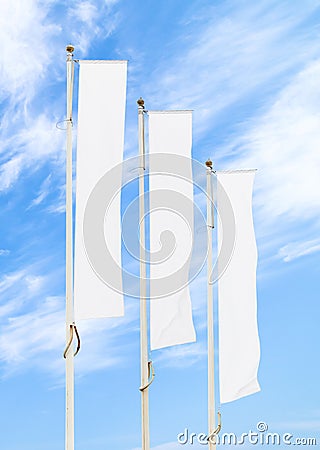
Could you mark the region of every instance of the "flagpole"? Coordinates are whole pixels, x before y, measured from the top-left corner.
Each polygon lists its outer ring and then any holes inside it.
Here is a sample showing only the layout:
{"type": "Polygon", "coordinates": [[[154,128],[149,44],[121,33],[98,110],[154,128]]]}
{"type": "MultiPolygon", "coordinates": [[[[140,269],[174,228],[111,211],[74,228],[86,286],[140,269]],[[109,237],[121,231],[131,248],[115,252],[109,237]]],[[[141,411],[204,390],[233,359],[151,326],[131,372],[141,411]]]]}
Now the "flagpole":
{"type": "Polygon", "coordinates": [[[149,416],[148,375],[148,340],[147,317],[147,297],[146,274],[145,229],[145,223],[144,219],[145,213],[145,184],[144,180],[145,162],[145,144],[144,121],[144,101],[141,97],[137,102],[138,106],[138,122],[139,144],[139,154],[140,158],[139,165],[139,213],[140,235],[140,361],[141,383],[140,392],[141,390],[141,409],[142,431],[142,450],[150,450],[149,422],[149,416]]]}
{"type": "Polygon", "coordinates": [[[72,103],[74,75],[74,67],[73,54],[74,48],[71,44],[66,47],[67,57],[67,116],[66,123],[67,131],[66,154],[66,346],[65,356],[66,362],[66,415],[65,450],[74,450],[74,358],[72,342],[72,337],[74,321],[73,304],[73,226],[72,203],[72,103]]]}
{"type": "MultiPolygon", "coordinates": [[[[207,265],[207,341],[208,363],[207,361],[208,369],[208,436],[210,437],[215,429],[215,386],[214,363],[214,318],[213,295],[213,286],[211,281],[213,264],[212,261],[212,233],[214,226],[214,220],[212,184],[211,175],[212,177],[212,163],[209,159],[206,163],[207,171],[207,224],[208,242],[207,265]]],[[[208,450],[215,450],[216,448],[215,435],[212,438],[208,440],[208,450]]]]}

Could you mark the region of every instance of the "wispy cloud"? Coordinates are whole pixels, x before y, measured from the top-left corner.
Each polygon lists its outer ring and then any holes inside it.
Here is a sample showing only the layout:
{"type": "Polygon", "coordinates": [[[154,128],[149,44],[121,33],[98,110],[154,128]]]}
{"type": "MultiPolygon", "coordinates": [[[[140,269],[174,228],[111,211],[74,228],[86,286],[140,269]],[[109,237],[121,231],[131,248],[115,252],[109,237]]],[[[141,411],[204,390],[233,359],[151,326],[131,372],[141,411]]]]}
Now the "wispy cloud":
{"type": "Polygon", "coordinates": [[[0,101],[5,107],[1,122],[0,138],[1,146],[0,190],[4,191],[12,188],[19,177],[25,170],[37,170],[48,161],[62,163],[65,134],[58,131],[54,125],[64,114],[64,104],[60,98],[52,100],[52,91],[60,80],[64,59],[52,59],[53,49],[60,48],[62,56],[65,36],[70,36],[79,56],[85,54],[94,40],[104,38],[114,30],[116,19],[111,13],[115,1],[76,1],[65,15],[56,17],[56,2],[36,0],[28,0],[10,5],[6,2],[0,2],[0,37],[2,44],[0,58],[0,72],[1,76],[0,101]],[[43,102],[43,98],[47,98],[48,102],[43,102]]]}
{"type": "Polygon", "coordinates": [[[60,31],[60,27],[50,20],[48,14],[50,10],[50,2],[45,2],[34,0],[27,0],[11,4],[8,2],[1,2],[0,7],[0,40],[2,41],[0,63],[1,83],[0,98],[10,97],[11,105],[22,102],[23,109],[30,100],[31,100],[38,88],[39,82],[43,82],[43,76],[47,72],[50,60],[50,53],[48,50],[48,46],[52,40],[60,31]]]}
{"type": "MultiPolygon", "coordinates": [[[[2,335],[0,339],[0,348],[1,360],[6,362],[8,366],[17,368],[17,364],[21,367],[22,363],[33,365],[37,362],[37,356],[41,353],[48,353],[56,348],[60,342],[60,348],[63,348],[64,329],[63,324],[63,313],[61,307],[61,299],[52,297],[49,297],[39,306],[32,312],[9,318],[7,325],[4,326],[2,335]]],[[[42,364],[38,359],[38,365],[42,364]]]]}
{"type": "MultiPolygon", "coordinates": [[[[68,42],[64,41],[67,35],[77,49],[77,56],[84,56],[94,40],[104,38],[114,30],[117,17],[112,17],[111,10],[116,1],[76,1],[64,15],[59,15],[59,2],[36,0],[28,0],[12,4],[0,2],[0,38],[2,42],[0,64],[1,83],[0,98],[4,113],[1,120],[0,143],[0,191],[6,193],[15,189],[17,180],[25,174],[29,175],[48,164],[55,177],[54,182],[64,180],[58,175],[64,164],[65,134],[56,128],[56,122],[64,116],[64,100],[56,94],[64,79],[61,75],[64,69],[64,47],[68,42]],[[52,56],[57,54],[56,49],[62,56],[57,58],[52,56]]],[[[27,267],[5,275],[0,281],[1,300],[0,307],[1,326],[0,355],[5,373],[30,367],[47,367],[55,373],[62,373],[63,363],[60,359],[65,344],[64,299],[55,295],[56,290],[47,260],[42,267],[27,267]],[[37,359],[41,355],[42,363],[37,359]]],[[[86,348],[91,347],[92,352],[80,360],[80,372],[107,364],[106,358],[98,358],[100,346],[97,334],[89,330],[84,332],[87,342],[86,348]],[[85,363],[91,359],[90,365],[85,363]]],[[[46,173],[41,179],[35,198],[29,200],[27,210],[43,203],[51,193],[53,180],[51,174],[46,173]]],[[[50,198],[51,206],[46,204],[46,212],[64,212],[64,192],[57,187],[53,193],[56,198],[50,198]]],[[[103,333],[111,324],[105,323],[94,327],[103,333]]],[[[119,359],[110,354],[110,365],[119,359]]],[[[30,252],[30,241],[25,252],[30,252]]],[[[2,250],[1,255],[7,255],[6,250],[2,250]]]]}
{"type": "Polygon", "coordinates": [[[159,350],[155,353],[155,360],[165,366],[177,368],[183,368],[191,366],[199,362],[206,354],[206,349],[203,342],[197,342],[195,343],[187,344],[170,347],[159,350]]]}
{"type": "Polygon", "coordinates": [[[4,276],[0,282],[1,301],[0,308],[1,331],[0,342],[0,357],[2,372],[5,376],[17,370],[21,370],[26,367],[31,367],[38,364],[37,356],[42,352],[51,351],[64,336],[63,315],[63,302],[59,297],[46,296],[46,292],[52,290],[52,285],[49,275],[40,273],[39,268],[35,264],[4,276]]]}
{"type": "MultiPolygon", "coordinates": [[[[5,377],[14,372],[34,368],[49,373],[58,381],[64,372],[63,351],[65,347],[65,322],[64,299],[60,297],[46,297],[42,302],[38,302],[29,312],[12,316],[2,326],[2,331],[0,339],[0,359],[2,363],[5,377]]],[[[83,346],[75,361],[76,375],[78,377],[95,370],[100,370],[107,367],[123,365],[126,359],[124,354],[121,336],[128,333],[128,325],[132,319],[129,314],[130,319],[116,319],[96,320],[94,324],[82,322],[77,324],[83,346]]]]}
{"type": "MultiPolygon", "coordinates": [[[[0,281],[1,302],[0,307],[1,334],[0,339],[0,360],[2,367],[2,373],[7,376],[15,372],[33,368],[50,373],[58,381],[64,372],[64,364],[62,356],[65,345],[65,298],[49,294],[54,291],[54,274],[41,274],[35,265],[24,269],[4,276],[0,281]]],[[[94,370],[100,370],[107,367],[124,365],[127,360],[127,352],[130,344],[123,345],[123,340],[131,333],[137,333],[136,321],[138,316],[138,302],[127,304],[125,317],[90,321],[80,321],[77,325],[83,343],[83,347],[75,363],[77,376],[81,376],[94,370]]]]}
{"type": "Polygon", "coordinates": [[[22,156],[18,156],[11,159],[5,163],[0,167],[0,191],[3,191],[9,189],[18,178],[21,172],[23,163],[23,158],[22,156]]]}
{"type": "Polygon", "coordinates": [[[21,279],[24,274],[24,271],[19,271],[12,274],[8,274],[3,276],[0,282],[0,292],[3,292],[12,287],[17,280],[21,279]]]}
{"type": "Polygon", "coordinates": [[[50,189],[52,176],[50,173],[42,183],[36,197],[34,198],[28,208],[29,209],[42,203],[46,198],[50,192],[50,189]]]}
{"type": "Polygon", "coordinates": [[[0,190],[4,191],[10,189],[17,180],[23,170],[35,171],[41,167],[50,160],[60,165],[63,160],[63,152],[62,152],[65,135],[56,129],[53,117],[43,113],[36,118],[28,116],[25,120],[24,125],[11,136],[3,141],[3,150],[6,150],[6,154],[9,159],[3,163],[0,170],[1,174],[0,190]]]}
{"type": "Polygon", "coordinates": [[[302,6],[288,2],[283,3],[263,1],[253,5],[242,1],[236,4],[227,1],[223,7],[219,9],[215,6],[201,10],[196,18],[187,25],[188,34],[175,41],[174,54],[166,53],[165,58],[160,58],[160,68],[155,72],[149,90],[154,103],[171,108],[196,108],[197,135],[212,127],[213,122],[218,115],[245,96],[259,95],[259,88],[269,92],[284,84],[290,69],[298,68],[317,54],[317,47],[310,32],[297,33],[295,29],[319,6],[318,2],[309,1],[302,6]]]}
{"type": "Polygon", "coordinates": [[[133,343],[128,336],[138,335],[137,323],[139,306],[137,302],[125,303],[125,314],[123,317],[86,320],[79,321],[78,326],[82,340],[84,344],[80,354],[76,359],[75,365],[78,377],[94,370],[100,370],[107,367],[116,366],[125,367],[129,362],[128,355],[133,343]]]}
{"type": "Polygon", "coordinates": [[[273,102],[266,112],[257,118],[253,118],[243,125],[243,133],[233,140],[228,148],[222,149],[219,155],[222,160],[223,150],[235,156],[227,163],[231,166],[258,168],[255,187],[255,215],[257,236],[261,244],[259,253],[283,256],[286,261],[318,251],[317,243],[318,235],[320,199],[318,193],[320,189],[320,155],[318,149],[320,137],[320,116],[319,99],[320,93],[317,80],[320,75],[320,61],[314,61],[301,70],[281,92],[274,98],[273,102]],[[296,251],[292,246],[293,241],[296,251]]]}
{"type": "Polygon", "coordinates": [[[241,160],[241,165],[260,168],[257,175],[257,185],[258,193],[263,190],[263,196],[259,195],[256,203],[263,208],[269,226],[268,216],[271,222],[282,215],[286,215],[286,220],[302,220],[318,218],[320,180],[318,176],[320,168],[320,155],[318,149],[318,144],[320,137],[320,114],[319,101],[320,93],[317,80],[320,75],[320,62],[316,61],[303,68],[281,92],[274,99],[272,104],[265,114],[257,118],[253,118],[247,125],[247,131],[232,143],[238,153],[236,160],[241,160]]]}
{"type": "Polygon", "coordinates": [[[28,302],[39,295],[41,290],[45,284],[45,277],[38,274],[35,274],[31,268],[27,268],[4,275],[1,279],[0,284],[1,301],[0,304],[0,318],[3,322],[14,313],[18,314],[25,307],[28,302]]]}
{"type": "MultiPolygon", "coordinates": [[[[227,1],[220,11],[215,5],[193,18],[185,30],[186,34],[178,38],[172,47],[173,52],[160,57],[157,68],[149,72],[145,91],[153,105],[172,108],[195,108],[196,137],[199,142],[205,131],[214,130],[213,122],[219,120],[219,114],[231,113],[243,99],[246,106],[254,97],[255,108],[247,110],[245,121],[234,128],[228,144],[216,152],[217,161],[225,165],[225,154],[231,158],[233,168],[237,163],[258,168],[256,204],[259,218],[260,236],[271,238],[268,229],[292,230],[273,242],[272,251],[288,261],[319,250],[315,227],[305,243],[303,233],[296,230],[295,220],[318,220],[319,202],[319,164],[320,118],[318,81],[320,77],[320,65],[317,60],[318,46],[310,30],[297,32],[301,24],[320,4],[316,1],[307,1],[300,5],[289,2],[268,2],[264,0],[253,6],[241,1],[235,5],[227,1]],[[282,250],[274,252],[275,243],[282,250]]],[[[42,102],[47,89],[62,80],[63,57],[56,63],[47,49],[60,49],[63,39],[68,35],[82,57],[86,55],[95,39],[106,38],[117,26],[118,18],[110,9],[117,1],[76,1],[57,25],[52,2],[27,0],[11,6],[7,1],[0,4],[0,37],[3,44],[0,65],[2,87],[0,93],[1,99],[8,107],[2,120],[1,135],[1,154],[2,160],[0,190],[6,191],[11,189],[24,171],[38,170],[46,161],[62,167],[65,134],[55,128],[55,123],[61,115],[62,106],[56,103],[42,102]]],[[[45,290],[42,275],[38,273],[21,271],[3,278],[0,286],[8,292],[6,303],[1,305],[0,312],[4,318],[1,348],[4,364],[24,366],[36,360],[38,355],[53,352],[52,364],[61,369],[60,359],[64,343],[63,308],[64,300],[45,290]],[[48,345],[37,317],[41,317],[53,339],[48,345]],[[22,305],[33,298],[28,311],[23,310],[22,305]],[[21,340],[30,331],[30,344],[21,340]],[[11,348],[10,340],[19,344],[16,349],[11,348]],[[40,306],[38,298],[46,299],[40,306]],[[20,295],[25,289],[28,295],[20,295]]],[[[80,325],[87,349],[77,362],[80,372],[119,363],[121,359],[121,352],[111,352],[108,359],[99,358],[102,347],[89,325],[80,325]]],[[[160,351],[157,357],[158,361],[176,363],[179,367],[193,364],[205,355],[205,349],[201,345],[193,344],[160,351]]],[[[50,190],[51,177],[41,176],[36,197],[29,202],[31,208],[43,203],[50,190]]],[[[103,334],[109,350],[114,347],[113,337],[109,334],[110,322],[101,323],[95,328],[103,334]]],[[[47,211],[64,212],[63,193],[47,211]]],[[[123,326],[132,322],[120,322],[114,336],[121,336],[123,326]]],[[[134,61],[137,70],[144,69],[144,64],[134,61]]],[[[142,59],[145,55],[133,49],[132,53],[142,59]]],[[[205,148],[197,149],[199,157],[206,152],[205,148]]]]}
{"type": "Polygon", "coordinates": [[[68,15],[70,22],[71,20],[78,26],[74,26],[71,33],[72,41],[76,44],[77,52],[81,52],[85,56],[94,39],[105,38],[109,36],[114,31],[118,21],[117,16],[112,9],[112,6],[116,4],[119,0],[99,1],[80,0],[73,3],[68,10],[68,15]]]}
{"type": "Polygon", "coordinates": [[[314,28],[302,26],[320,8],[320,2],[311,0],[302,5],[286,1],[281,3],[263,1],[253,5],[243,1],[236,4],[226,1],[223,6],[202,9],[185,24],[186,33],[176,38],[164,56],[160,54],[157,68],[146,77],[146,94],[150,102],[160,108],[194,108],[195,136],[194,154],[199,158],[212,155],[218,168],[258,168],[255,186],[255,219],[261,258],[271,254],[275,255],[290,241],[304,242],[307,235],[309,240],[317,236],[316,224],[319,223],[320,191],[320,154],[318,148],[320,137],[319,79],[320,75],[319,51],[314,35],[314,28]],[[211,133],[212,139],[201,139],[211,133]],[[221,143],[216,144],[216,135],[221,143]]]}
{"type": "Polygon", "coordinates": [[[318,239],[302,242],[295,242],[288,244],[283,247],[281,247],[278,253],[279,258],[283,259],[283,261],[288,262],[292,261],[301,257],[315,253],[320,251],[320,240],[318,239]]]}

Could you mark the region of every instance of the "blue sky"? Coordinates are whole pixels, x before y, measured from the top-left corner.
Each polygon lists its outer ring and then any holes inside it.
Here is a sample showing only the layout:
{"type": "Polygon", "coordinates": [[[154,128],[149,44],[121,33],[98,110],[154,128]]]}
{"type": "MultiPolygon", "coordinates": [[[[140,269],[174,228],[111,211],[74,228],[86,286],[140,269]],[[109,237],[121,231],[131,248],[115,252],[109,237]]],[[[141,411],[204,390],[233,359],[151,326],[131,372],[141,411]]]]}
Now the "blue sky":
{"type": "MultiPolygon", "coordinates": [[[[320,52],[319,48],[320,4],[319,0],[243,1],[128,0],[48,1],[26,0],[0,3],[0,102],[1,107],[0,188],[1,216],[0,265],[0,448],[4,450],[55,450],[64,446],[64,248],[65,132],[56,128],[56,123],[65,118],[65,47],[70,41],[76,48],[75,57],[90,59],[129,59],[125,157],[137,155],[136,99],[143,96],[149,109],[194,109],[194,158],[202,162],[210,156],[218,169],[254,167],[258,169],[255,185],[254,216],[259,255],[258,278],[259,331],[261,340],[260,393],[222,407],[224,430],[241,433],[256,429],[257,421],[267,422],[270,431],[290,432],[297,437],[320,437],[319,377],[320,207],[320,52]]],[[[140,441],[139,340],[137,302],[128,300],[125,318],[82,323],[80,329],[83,347],[76,360],[76,448],[80,450],[139,449],[140,441]]],[[[193,284],[197,343],[154,352],[156,379],[150,392],[151,442],[155,450],[172,450],[184,447],[176,444],[176,436],[187,427],[193,432],[206,432],[205,279],[201,274],[193,284]]]]}

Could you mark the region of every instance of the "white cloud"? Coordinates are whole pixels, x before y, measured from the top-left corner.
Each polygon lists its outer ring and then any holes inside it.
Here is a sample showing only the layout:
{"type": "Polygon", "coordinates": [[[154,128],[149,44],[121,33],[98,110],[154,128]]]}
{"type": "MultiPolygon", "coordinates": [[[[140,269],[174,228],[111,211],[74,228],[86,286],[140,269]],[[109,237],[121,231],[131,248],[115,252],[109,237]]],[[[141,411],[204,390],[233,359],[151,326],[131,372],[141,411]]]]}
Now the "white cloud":
{"type": "MultiPolygon", "coordinates": [[[[23,170],[30,167],[35,168],[60,150],[61,135],[58,137],[52,110],[49,115],[41,111],[43,106],[35,108],[40,112],[35,116],[31,103],[38,100],[37,95],[48,81],[49,69],[52,64],[51,52],[52,44],[61,30],[50,17],[51,3],[34,0],[27,0],[22,2],[0,2],[0,38],[2,43],[0,62],[1,85],[0,90],[0,100],[5,101],[5,111],[2,122],[1,131],[1,148],[2,158],[7,158],[2,163],[0,190],[10,189],[18,179],[23,170]]],[[[50,105],[45,105],[46,109],[50,105]]]]}
{"type": "Polygon", "coordinates": [[[41,370],[50,372],[55,368],[60,366],[60,371],[63,370],[63,362],[59,363],[59,356],[63,353],[64,339],[64,314],[61,308],[62,299],[51,297],[47,297],[39,307],[28,313],[9,318],[6,325],[2,327],[3,332],[0,338],[0,359],[3,365],[3,376],[7,376],[16,371],[28,368],[36,367],[41,370]]]}
{"type": "Polygon", "coordinates": [[[72,40],[76,50],[76,53],[80,53],[86,55],[90,46],[95,39],[99,39],[102,35],[105,38],[113,32],[117,24],[117,15],[111,10],[112,6],[118,2],[118,0],[108,1],[88,1],[78,0],[72,4],[68,11],[68,17],[70,21],[72,20],[77,26],[73,27],[71,34],[72,40]]]}
{"type": "Polygon", "coordinates": [[[206,349],[203,342],[197,342],[195,343],[187,344],[170,347],[162,349],[157,351],[155,355],[155,360],[162,365],[177,368],[183,368],[188,367],[197,363],[206,356],[206,349]]]}
{"type": "Polygon", "coordinates": [[[8,161],[1,166],[0,171],[0,192],[9,189],[14,183],[18,178],[21,172],[23,163],[23,157],[20,155],[8,161]]]}
{"type": "Polygon", "coordinates": [[[58,26],[53,22],[49,21],[47,16],[50,8],[50,2],[46,2],[34,0],[23,0],[25,1],[13,2],[4,1],[0,2],[0,39],[2,43],[0,53],[0,71],[1,77],[0,97],[12,96],[12,102],[22,101],[24,103],[30,101],[37,89],[37,85],[42,81],[49,64],[50,58],[50,43],[60,30],[58,26]]]}
{"type": "Polygon", "coordinates": [[[0,249],[0,256],[6,256],[10,254],[10,250],[6,249],[0,249]]]}
{"type": "Polygon", "coordinates": [[[58,214],[65,213],[66,208],[65,203],[66,202],[62,199],[59,199],[62,201],[60,201],[56,204],[51,206],[48,208],[48,212],[55,214],[58,214]]]}
{"type": "MultiPolygon", "coordinates": [[[[95,4],[89,1],[81,1],[72,6],[72,13],[74,18],[81,21],[82,22],[89,24],[90,24],[91,27],[93,23],[97,18],[98,14],[98,12],[97,8],[95,4]]],[[[70,13],[71,15],[71,10],[70,13]]]]}
{"type": "Polygon", "coordinates": [[[25,272],[23,271],[17,271],[17,272],[9,274],[4,275],[1,280],[0,283],[0,292],[2,293],[9,289],[11,287],[19,280],[24,276],[25,272]]]}
{"type": "MultiPolygon", "coordinates": [[[[63,352],[65,347],[65,298],[52,295],[54,274],[40,274],[38,266],[31,266],[4,276],[0,281],[1,302],[0,307],[1,332],[0,339],[0,359],[5,377],[14,372],[34,368],[51,373],[58,380],[64,372],[63,352]]],[[[76,375],[81,376],[89,372],[112,366],[127,364],[128,358],[127,352],[131,344],[123,345],[123,341],[129,333],[137,333],[135,322],[138,316],[138,302],[126,305],[126,315],[122,318],[116,318],[81,321],[77,324],[83,346],[75,361],[76,375]]]]}
{"type": "Polygon", "coordinates": [[[27,208],[29,209],[42,203],[50,193],[51,179],[52,178],[51,174],[49,174],[42,183],[36,197],[33,199],[29,207],[27,208]]]}
{"type": "MultiPolygon", "coordinates": [[[[65,346],[65,300],[63,296],[54,296],[57,273],[48,271],[45,267],[45,261],[38,261],[37,264],[29,266],[3,276],[0,280],[0,324],[1,328],[0,341],[0,355],[1,371],[4,377],[16,372],[33,369],[48,372],[59,384],[64,373],[64,361],[62,356],[65,346]]],[[[108,318],[96,320],[79,321],[77,325],[82,344],[80,352],[75,361],[76,376],[80,377],[90,372],[116,366],[124,367],[131,363],[128,354],[138,341],[138,329],[139,303],[135,301],[128,301],[126,305],[125,316],[120,318],[108,318]],[[137,340],[130,339],[129,335],[135,335],[137,340]]]]}
{"type": "Polygon", "coordinates": [[[0,191],[4,191],[10,189],[18,179],[22,171],[26,169],[35,170],[40,167],[50,159],[58,164],[62,163],[64,156],[63,150],[64,146],[65,134],[56,128],[54,119],[42,113],[36,118],[27,117],[24,125],[18,132],[3,143],[3,150],[6,149],[10,159],[1,166],[0,191]]]}
{"type": "Polygon", "coordinates": [[[317,55],[317,44],[308,33],[296,35],[295,29],[318,5],[314,2],[309,2],[301,7],[294,6],[287,2],[281,4],[262,1],[254,5],[243,2],[235,5],[229,1],[217,11],[216,6],[200,11],[199,16],[186,28],[187,34],[175,41],[174,54],[166,53],[165,58],[160,60],[162,64],[161,71],[155,72],[149,89],[153,104],[164,105],[169,108],[196,108],[195,118],[197,135],[201,134],[212,126],[216,117],[225,109],[244,97],[252,94],[259,95],[258,88],[267,86],[270,90],[270,83],[279,83],[280,77],[317,55]]]}
{"type": "Polygon", "coordinates": [[[286,214],[286,218],[304,220],[318,217],[320,182],[319,174],[320,168],[320,154],[318,148],[320,137],[320,90],[318,86],[318,81],[320,74],[320,61],[315,61],[302,70],[280,94],[268,111],[262,116],[257,119],[253,119],[243,137],[232,144],[238,147],[242,166],[258,167],[257,188],[264,193],[259,196],[258,204],[264,208],[266,218],[273,220],[280,215],[286,214]]]}
{"type": "MultiPolygon", "coordinates": [[[[2,330],[0,338],[0,359],[4,365],[4,370],[6,375],[18,370],[24,370],[36,367],[40,371],[50,372],[52,376],[59,379],[64,372],[63,352],[65,347],[65,321],[64,298],[60,297],[48,297],[29,308],[30,312],[23,314],[17,314],[17,304],[13,312],[17,315],[8,318],[2,326],[2,330]]],[[[128,332],[128,327],[120,320],[113,319],[113,323],[117,322],[116,326],[112,326],[111,319],[101,321],[81,322],[77,324],[83,348],[75,360],[76,376],[81,376],[92,371],[123,364],[124,360],[123,347],[119,342],[121,335],[128,332]]]]}
{"type": "Polygon", "coordinates": [[[0,1],[0,39],[2,43],[0,51],[0,73],[1,77],[0,98],[10,95],[13,103],[22,102],[25,106],[31,100],[45,79],[45,75],[50,76],[50,71],[57,63],[62,64],[61,60],[56,61],[51,55],[56,55],[56,48],[61,45],[61,38],[70,35],[75,38],[74,44],[78,46],[77,52],[86,51],[99,32],[109,33],[113,30],[115,25],[110,13],[112,7],[117,1],[73,1],[68,11],[66,7],[66,13],[55,18],[55,8],[59,2],[43,0],[25,0],[17,2],[0,1]],[[80,35],[85,44],[76,38],[80,35]]]}
{"type": "Polygon", "coordinates": [[[52,116],[44,112],[37,116],[28,118],[25,125],[17,134],[15,138],[15,143],[21,151],[23,151],[25,159],[30,162],[30,165],[36,161],[54,156],[58,153],[63,153],[64,148],[65,134],[63,131],[57,129],[54,119],[52,116]]]}
{"type": "Polygon", "coordinates": [[[212,152],[217,168],[258,168],[255,186],[255,209],[256,229],[259,240],[260,254],[275,253],[289,241],[303,242],[307,235],[309,241],[317,236],[316,226],[319,221],[320,193],[320,155],[319,151],[320,133],[320,92],[319,87],[320,67],[318,47],[311,28],[300,27],[319,6],[319,1],[308,1],[303,5],[263,1],[253,5],[241,1],[237,5],[225,1],[224,6],[199,11],[197,16],[186,25],[186,34],[172,42],[169,52],[159,59],[159,68],[153,72],[147,91],[149,102],[161,108],[194,108],[195,152],[198,158],[212,152]],[[197,142],[211,131],[213,138],[217,132],[227,144],[213,147],[214,143],[207,138],[203,147],[199,149],[197,142]],[[215,124],[228,113],[231,133],[224,137],[223,131],[215,129],[215,124]],[[236,111],[240,104],[243,110],[240,115],[242,122],[231,125],[233,120],[238,120],[236,111]]]}
{"type": "Polygon", "coordinates": [[[74,43],[78,57],[86,52],[94,40],[104,37],[113,31],[117,19],[110,12],[115,1],[80,1],[74,2],[67,13],[56,18],[56,2],[41,0],[26,0],[21,2],[0,2],[0,39],[2,43],[0,51],[0,99],[3,103],[4,109],[0,132],[2,164],[0,171],[1,178],[0,191],[11,189],[24,170],[36,170],[49,160],[60,163],[64,157],[65,133],[57,130],[55,126],[57,120],[65,115],[64,104],[57,99],[51,100],[52,90],[60,79],[64,62],[63,54],[64,48],[61,40],[66,35],[74,39],[74,43]],[[58,51],[61,57],[56,57],[58,51]]]}
{"type": "Polygon", "coordinates": [[[0,291],[1,295],[0,310],[0,319],[5,321],[5,318],[9,318],[12,314],[18,314],[25,304],[37,298],[43,289],[47,280],[46,276],[42,276],[34,273],[34,268],[29,267],[24,269],[20,270],[4,275],[0,281],[0,291]]]}
{"type": "MultiPolygon", "coordinates": [[[[291,40],[287,38],[295,27],[311,13],[317,2],[306,2],[303,7],[287,8],[287,3],[271,9],[264,1],[247,9],[242,1],[239,7],[234,7],[225,15],[217,16],[215,7],[206,12],[206,22],[200,18],[201,25],[181,39],[182,51],[166,57],[160,72],[153,73],[149,88],[150,98],[155,105],[163,105],[163,98],[169,107],[196,107],[198,135],[209,128],[220,112],[246,95],[259,93],[258,88],[274,83],[278,77],[294,67],[296,71],[314,56],[317,43],[312,41],[307,33],[291,40]]],[[[50,57],[58,47],[62,35],[68,29],[78,53],[86,54],[93,40],[112,32],[118,19],[110,16],[108,7],[117,2],[74,2],[64,22],[57,26],[50,12],[51,3],[27,0],[12,5],[8,2],[0,3],[0,37],[3,42],[0,71],[3,85],[0,92],[3,98],[9,98],[10,107],[3,120],[3,153],[11,158],[2,165],[0,190],[6,190],[12,187],[24,169],[34,170],[49,160],[61,163],[63,156],[65,133],[55,129],[56,105],[49,114],[41,105],[38,115],[30,106],[46,75],[48,83],[53,82],[50,72],[56,64],[50,57]],[[97,26],[97,13],[104,24],[97,26]],[[20,8],[17,14],[12,14],[12,9],[20,8]]],[[[314,61],[284,88],[272,105],[262,104],[265,113],[243,125],[243,136],[222,150],[230,154],[240,154],[239,163],[258,167],[257,196],[261,224],[281,228],[279,216],[297,220],[317,218],[319,183],[319,153],[315,144],[319,142],[319,84],[320,64],[314,61]]],[[[47,299],[42,305],[31,304],[29,313],[22,313],[20,309],[25,297],[3,303],[0,312],[9,320],[4,324],[1,347],[6,363],[32,364],[40,354],[53,351],[52,365],[61,370],[60,356],[64,346],[63,299],[58,299],[43,291],[42,275],[32,274],[16,285],[22,292],[27,284],[29,295],[37,293],[47,299]],[[53,342],[48,343],[37,317],[42,317],[53,342]],[[22,341],[22,336],[30,333],[30,344],[22,341]],[[11,348],[15,341],[18,348],[11,348]],[[13,313],[17,315],[8,319],[13,313]]],[[[80,372],[121,362],[115,351],[107,359],[98,357],[103,351],[96,333],[81,325],[86,348],[77,363],[80,372]]],[[[164,350],[157,357],[157,361],[172,361],[180,367],[192,364],[204,356],[206,350],[197,344],[164,350]]],[[[283,257],[293,259],[318,248],[313,238],[304,244],[293,236],[292,242],[297,241],[299,250],[279,242],[283,257]]],[[[102,333],[109,348],[113,348],[112,338],[108,333],[111,321],[94,327],[102,333]]],[[[42,185],[32,205],[40,204],[47,195],[49,182],[42,185]]],[[[0,287],[8,290],[13,278],[9,275],[0,287]]],[[[62,212],[65,206],[60,203],[52,211],[62,212]]],[[[120,324],[114,336],[122,335],[120,324]]],[[[55,73],[59,73],[62,57],[55,73]]],[[[27,276],[23,272],[16,280],[27,276]]],[[[16,298],[12,291],[10,299],[16,298]]]]}
{"type": "Polygon", "coordinates": [[[320,251],[320,242],[319,238],[314,240],[311,240],[303,242],[294,242],[286,245],[280,248],[278,255],[283,261],[288,262],[292,261],[301,257],[315,253],[320,251]]]}
{"type": "Polygon", "coordinates": [[[32,295],[38,293],[44,285],[45,281],[46,283],[46,278],[45,276],[33,275],[27,275],[25,278],[26,285],[28,290],[31,294],[32,295]]]}

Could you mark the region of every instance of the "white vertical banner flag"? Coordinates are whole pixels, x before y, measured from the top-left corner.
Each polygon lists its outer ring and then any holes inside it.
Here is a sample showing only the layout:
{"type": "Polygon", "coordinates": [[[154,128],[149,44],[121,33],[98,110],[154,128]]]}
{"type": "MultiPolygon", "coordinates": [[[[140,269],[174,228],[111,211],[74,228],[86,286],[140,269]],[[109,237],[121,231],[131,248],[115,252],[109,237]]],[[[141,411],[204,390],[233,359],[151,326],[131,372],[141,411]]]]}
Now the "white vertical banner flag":
{"type": "Polygon", "coordinates": [[[221,251],[224,240],[227,244],[234,242],[233,251],[229,252],[228,261],[218,261],[219,348],[219,367],[220,399],[221,403],[229,402],[254,393],[260,390],[257,375],[260,357],[260,349],[257,320],[256,279],[257,255],[252,213],[252,195],[255,170],[217,172],[217,203],[220,220],[218,220],[218,247],[221,251]],[[230,225],[229,220],[223,224],[223,215],[227,202],[232,209],[234,220],[234,227],[230,225]]]}
{"type": "Polygon", "coordinates": [[[188,284],[194,232],[193,217],[193,192],[191,155],[192,141],[192,111],[171,111],[159,112],[149,112],[149,153],[150,157],[149,174],[150,230],[150,331],[151,350],[195,341],[195,333],[192,317],[192,308],[188,284]],[[180,177],[171,175],[168,161],[169,154],[182,156],[179,166],[180,177]],[[162,168],[168,167],[168,173],[164,170],[160,170],[160,164],[162,168]],[[165,254],[167,249],[170,254],[165,254]]]}
{"type": "MultiPolygon", "coordinates": [[[[99,278],[87,257],[83,234],[83,219],[86,206],[89,196],[98,182],[109,170],[123,161],[124,131],[126,94],[127,61],[80,61],[78,115],[77,158],[76,179],[76,221],[75,228],[74,297],[75,319],[82,319],[119,316],[124,314],[123,298],[122,294],[112,289],[99,278]]],[[[104,227],[104,233],[109,250],[117,264],[121,267],[121,233],[120,198],[121,178],[114,190],[119,192],[106,212],[104,227]]]]}

